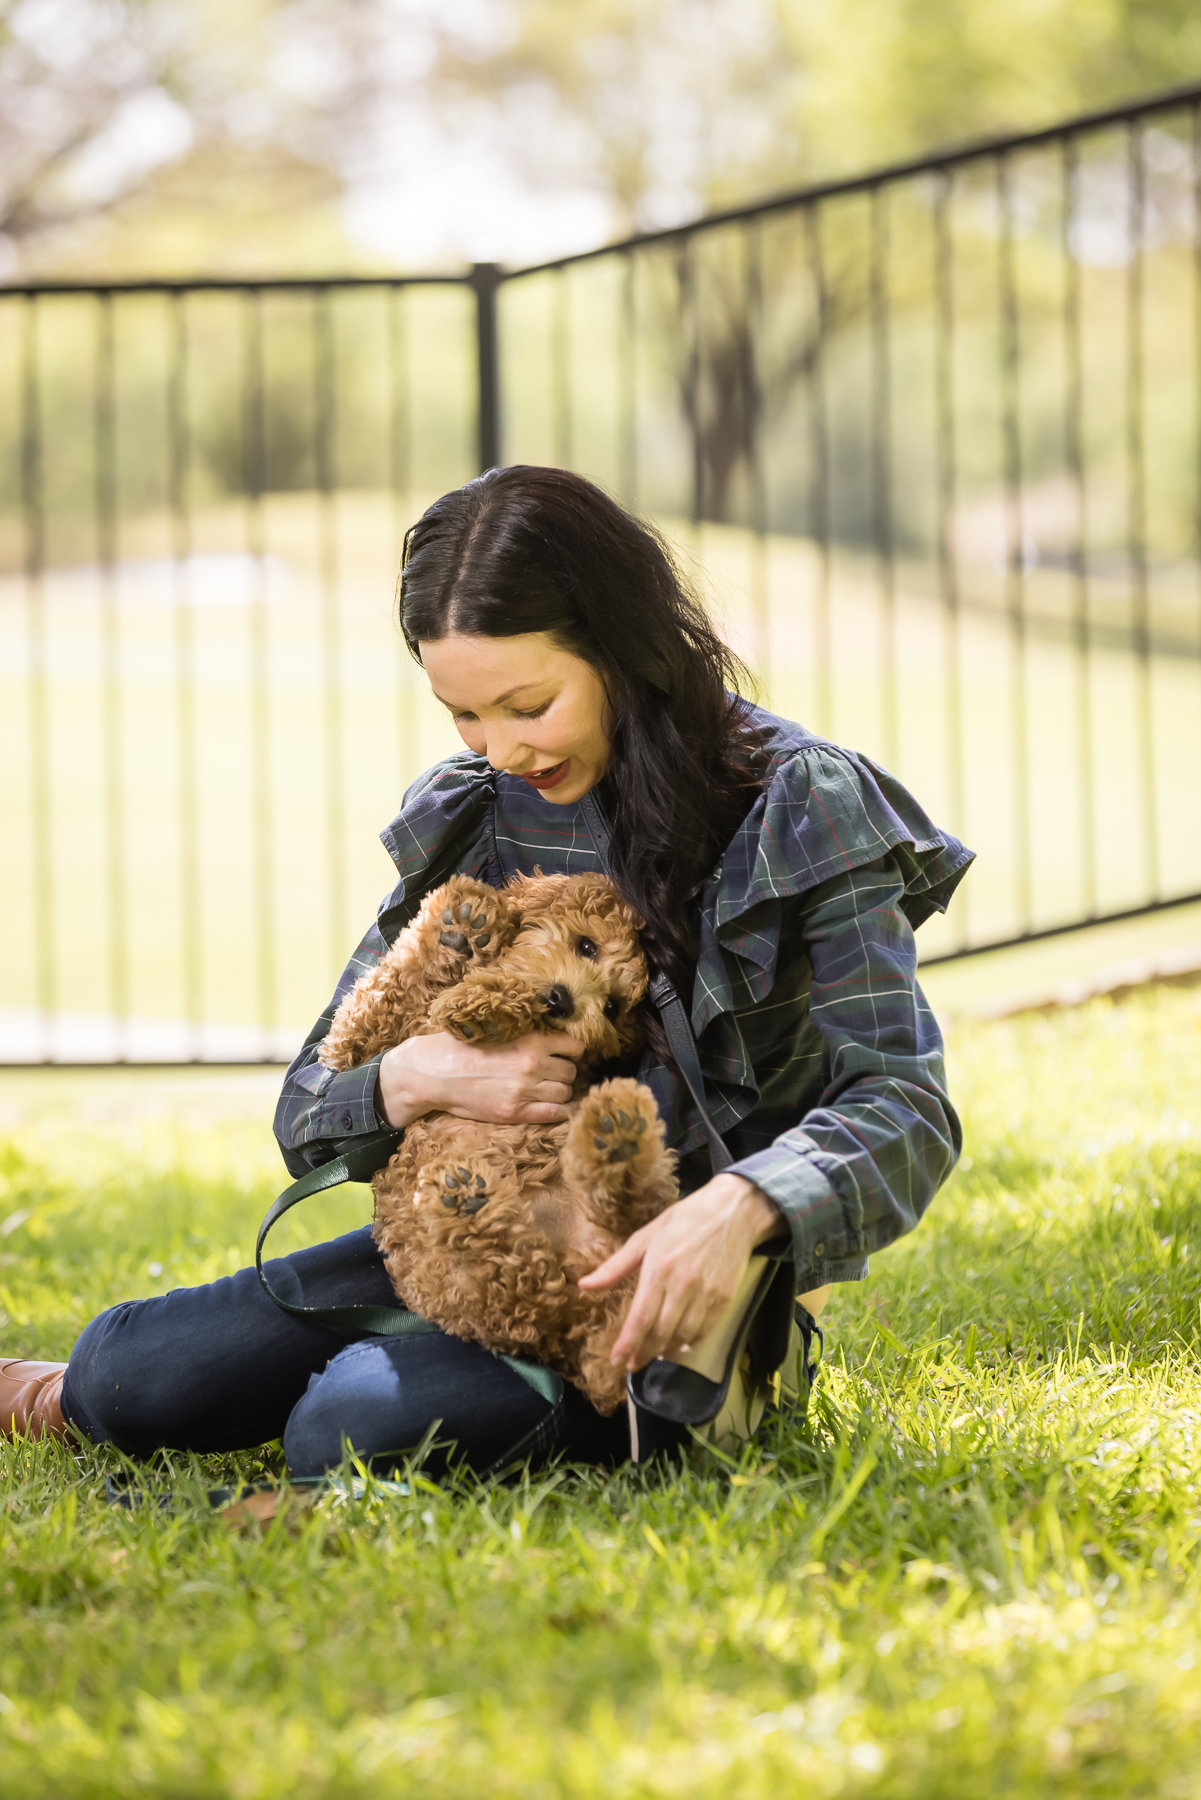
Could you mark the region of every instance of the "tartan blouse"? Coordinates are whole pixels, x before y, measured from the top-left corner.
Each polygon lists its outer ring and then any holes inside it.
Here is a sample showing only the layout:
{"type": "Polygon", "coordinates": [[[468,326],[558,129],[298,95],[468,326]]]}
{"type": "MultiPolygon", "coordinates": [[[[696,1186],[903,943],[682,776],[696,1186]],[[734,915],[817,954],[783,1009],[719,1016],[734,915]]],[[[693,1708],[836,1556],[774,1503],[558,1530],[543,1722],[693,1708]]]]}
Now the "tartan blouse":
{"type": "MultiPolygon", "coordinates": [[[[962,1130],[946,1091],[941,1034],[916,979],[915,927],[943,909],[973,858],[969,849],[935,827],[910,794],[883,768],[762,709],[750,709],[770,759],[763,789],[705,885],[691,1016],[714,1121],[734,1156],[733,1168],[777,1201],[792,1230],[798,1289],[863,1277],[868,1254],[913,1229],[960,1154],[962,1130]]],[[[285,1078],[274,1126],[287,1168],[297,1176],[381,1124],[374,1105],[379,1057],[353,1070],[332,1072],[317,1062],[317,1051],[344,993],[385,953],[428,891],[458,871],[500,886],[515,872],[595,872],[598,856],[578,805],[555,805],[466,751],[435,764],[408,790],[400,813],[381,835],[400,875],[285,1078]]],[[[646,1052],[639,1075],[653,1090],[679,1160],[683,1193],[703,1184],[710,1172],[698,1117],[682,1082],[646,1052]]]]}

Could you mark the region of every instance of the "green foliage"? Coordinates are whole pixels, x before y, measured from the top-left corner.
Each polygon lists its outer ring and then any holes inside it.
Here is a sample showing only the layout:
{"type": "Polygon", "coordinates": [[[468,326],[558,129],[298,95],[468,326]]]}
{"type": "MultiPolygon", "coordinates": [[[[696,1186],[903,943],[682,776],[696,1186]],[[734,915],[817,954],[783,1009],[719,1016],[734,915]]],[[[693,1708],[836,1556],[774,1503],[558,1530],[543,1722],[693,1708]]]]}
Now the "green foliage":
{"type": "MultiPolygon", "coordinates": [[[[1200,1171],[1201,1012],[1195,993],[1166,991],[1061,1016],[958,1029],[951,1042],[954,1090],[965,1111],[968,1155],[924,1226],[831,1305],[830,1353],[807,1425],[779,1419],[740,1463],[701,1463],[672,1478],[557,1469],[495,1485],[347,1482],[313,1504],[239,1531],[212,1515],[205,1487],[278,1469],[278,1450],[131,1470],[137,1490],[175,1493],[172,1508],[105,1506],[104,1477],[122,1466],[114,1452],[28,1445],[4,1451],[0,1472],[0,1789],[32,1796],[281,1795],[754,1796],[784,1793],[942,1797],[1198,1795],[1199,1300],[1195,1199],[1200,1171]]],[[[91,1308],[146,1284],[147,1258],[163,1265],[161,1284],[200,1279],[244,1258],[271,1177],[264,1153],[239,1182],[250,1125],[180,1141],[145,1133],[124,1152],[116,1125],[81,1140],[18,1129],[5,1156],[0,1221],[8,1349],[61,1354],[91,1308]]]]}
{"type": "Polygon", "coordinates": [[[1017,131],[1177,86],[1201,75],[1201,16],[1188,0],[1016,0],[1003,7],[980,0],[667,0],[584,0],[567,10],[551,0],[497,0],[488,46],[458,40],[453,22],[445,26],[432,90],[449,107],[475,109],[504,153],[539,187],[570,178],[609,197],[615,233],[667,223],[695,209],[718,206],[993,132],[1017,131]]]}
{"type": "Polygon", "coordinates": [[[807,165],[823,173],[906,156],[985,133],[1037,128],[1078,111],[1093,110],[1174,87],[1201,75],[1201,14],[1186,0],[1014,0],[1002,7],[975,0],[775,0],[783,36],[808,74],[800,109],[807,165]]]}

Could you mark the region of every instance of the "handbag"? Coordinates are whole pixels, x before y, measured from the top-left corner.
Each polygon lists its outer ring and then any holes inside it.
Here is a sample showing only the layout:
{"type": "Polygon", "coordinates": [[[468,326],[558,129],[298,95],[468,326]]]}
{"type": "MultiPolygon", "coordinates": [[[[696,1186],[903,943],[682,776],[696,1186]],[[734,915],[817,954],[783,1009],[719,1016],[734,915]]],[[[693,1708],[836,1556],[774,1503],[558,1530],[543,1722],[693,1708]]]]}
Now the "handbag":
{"type": "MultiPolygon", "coordinates": [[[[684,1427],[701,1443],[727,1453],[754,1437],[769,1403],[806,1407],[824,1344],[821,1328],[796,1298],[791,1238],[783,1235],[756,1247],[737,1291],[716,1326],[703,1339],[673,1360],[658,1358],[627,1376],[632,1461],[645,1461],[678,1445],[684,1427]]],[[[660,972],[653,975],[647,993],[659,1016],[676,1066],[698,1112],[714,1176],[730,1167],[733,1158],[711,1119],[697,1047],[685,1006],[667,976],[660,972]]],[[[603,871],[610,875],[608,822],[591,792],[579,802],[603,871]]]]}

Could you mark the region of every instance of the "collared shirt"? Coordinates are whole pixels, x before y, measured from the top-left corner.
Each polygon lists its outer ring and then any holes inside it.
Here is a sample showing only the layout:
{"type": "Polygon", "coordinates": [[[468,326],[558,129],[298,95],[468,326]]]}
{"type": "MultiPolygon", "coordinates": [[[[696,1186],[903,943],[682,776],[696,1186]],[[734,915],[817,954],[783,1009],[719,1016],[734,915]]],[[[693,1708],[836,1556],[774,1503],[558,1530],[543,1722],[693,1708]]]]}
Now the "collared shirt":
{"type": "MultiPolygon", "coordinates": [[[[868,1255],[913,1228],[960,1155],[961,1129],[946,1092],[941,1035],[916,979],[915,927],[946,904],[973,854],[934,826],[913,798],[885,769],[760,709],[750,709],[770,758],[764,787],[701,892],[701,941],[690,1011],[714,1122],[734,1155],[733,1171],[754,1182],[780,1206],[792,1230],[798,1289],[862,1277],[868,1255]]],[[[286,1077],[274,1125],[288,1168],[296,1175],[334,1155],[336,1146],[379,1127],[375,1104],[378,1057],[354,1070],[330,1072],[315,1060],[336,1008],[356,979],[380,959],[431,889],[458,871],[500,886],[516,872],[584,874],[600,864],[580,808],[555,805],[468,752],[435,764],[406,794],[402,811],[381,836],[400,875],[286,1077]]],[[[682,1081],[646,1053],[639,1076],[652,1088],[680,1162],[681,1190],[688,1193],[709,1177],[700,1123],[682,1081]]]]}

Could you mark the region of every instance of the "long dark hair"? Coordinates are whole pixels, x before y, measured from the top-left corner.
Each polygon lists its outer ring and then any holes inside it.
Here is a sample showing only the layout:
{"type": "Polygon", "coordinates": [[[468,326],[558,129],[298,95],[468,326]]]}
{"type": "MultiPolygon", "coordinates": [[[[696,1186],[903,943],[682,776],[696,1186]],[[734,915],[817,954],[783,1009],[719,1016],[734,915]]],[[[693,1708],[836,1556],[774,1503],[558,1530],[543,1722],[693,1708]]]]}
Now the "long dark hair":
{"type": "Polygon", "coordinates": [[[541,632],[591,664],[605,679],[614,703],[610,761],[597,794],[612,825],[611,872],[624,896],[646,921],[643,938],[651,960],[688,999],[697,951],[697,895],[760,786],[754,735],[747,723],[747,705],[734,691],[747,673],[691,595],[661,537],[591,482],[567,470],[520,465],[492,470],[436,501],[406,535],[398,593],[399,621],[409,649],[420,662],[420,643],[457,633],[495,637],[541,632]]]}

